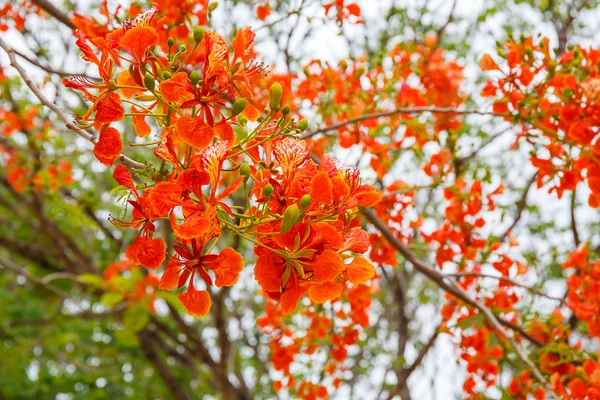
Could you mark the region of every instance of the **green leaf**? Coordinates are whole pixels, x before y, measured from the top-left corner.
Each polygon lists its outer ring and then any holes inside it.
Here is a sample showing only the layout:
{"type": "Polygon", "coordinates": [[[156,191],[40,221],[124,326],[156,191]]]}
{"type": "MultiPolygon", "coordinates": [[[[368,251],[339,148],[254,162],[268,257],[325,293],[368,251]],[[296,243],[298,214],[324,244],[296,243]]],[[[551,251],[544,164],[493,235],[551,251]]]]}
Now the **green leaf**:
{"type": "Polygon", "coordinates": [[[116,305],[122,301],[123,299],[123,295],[122,293],[110,292],[106,292],[101,298],[101,302],[107,306],[108,307],[112,307],[116,305]]]}
{"type": "Polygon", "coordinates": [[[85,283],[93,287],[99,288],[103,287],[103,279],[99,276],[94,274],[88,273],[77,276],[77,280],[80,282],[85,283]]]}
{"type": "Polygon", "coordinates": [[[139,332],[148,325],[150,318],[150,314],[148,309],[143,303],[139,303],[129,308],[124,312],[123,321],[125,326],[128,331],[135,332],[139,332]]]}
{"type": "Polygon", "coordinates": [[[130,331],[126,330],[120,330],[115,332],[115,337],[118,342],[125,346],[132,347],[138,346],[139,344],[139,340],[138,336],[134,333],[130,331]]]}
{"type": "Polygon", "coordinates": [[[113,196],[122,191],[126,191],[130,190],[126,187],[122,185],[118,185],[110,191],[110,194],[113,196]]]}

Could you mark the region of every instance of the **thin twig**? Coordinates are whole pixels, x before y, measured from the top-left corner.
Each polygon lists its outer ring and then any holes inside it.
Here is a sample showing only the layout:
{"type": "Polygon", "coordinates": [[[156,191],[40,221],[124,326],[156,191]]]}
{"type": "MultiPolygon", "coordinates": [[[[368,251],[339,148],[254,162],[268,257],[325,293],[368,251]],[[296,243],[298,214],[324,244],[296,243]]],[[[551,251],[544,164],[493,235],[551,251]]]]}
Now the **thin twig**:
{"type": "Polygon", "coordinates": [[[347,125],[371,119],[375,119],[392,116],[398,114],[415,114],[427,112],[438,113],[445,113],[467,115],[477,115],[503,117],[510,117],[514,114],[506,113],[498,113],[491,111],[487,111],[464,109],[463,110],[451,107],[422,106],[424,107],[405,107],[383,112],[366,114],[332,125],[314,130],[301,135],[301,139],[305,139],[314,136],[320,133],[324,133],[329,131],[336,130],[347,125]]]}
{"type": "Polygon", "coordinates": [[[494,275],[475,272],[463,272],[461,273],[449,273],[444,275],[451,277],[471,277],[490,278],[499,280],[504,281],[514,286],[520,287],[538,295],[549,299],[562,302],[565,301],[561,298],[549,295],[538,289],[534,287],[519,283],[512,279],[504,276],[498,276],[494,275]]]}
{"type": "Polygon", "coordinates": [[[494,328],[499,333],[506,337],[516,354],[528,367],[539,382],[544,385],[549,393],[554,393],[549,387],[547,381],[540,371],[520,348],[514,338],[505,331],[503,326],[516,331],[534,344],[541,344],[538,340],[532,337],[525,332],[519,327],[494,314],[488,307],[469,296],[462,287],[453,280],[449,279],[440,272],[431,267],[421,260],[403,243],[397,239],[395,234],[388,228],[386,224],[377,217],[373,210],[369,209],[362,209],[362,214],[380,231],[382,235],[388,242],[395,249],[420,272],[426,276],[446,292],[453,295],[467,304],[482,313],[485,318],[494,328]]]}
{"type": "MultiPolygon", "coordinates": [[[[17,62],[14,50],[4,42],[4,40],[0,39],[0,47],[4,49],[8,55],[11,64],[17,71],[25,83],[42,104],[54,111],[65,124],[68,129],[73,131],[81,137],[94,144],[99,140],[93,135],[78,127],[72,122],[70,117],[58,106],[45,97],[35,85],[21,65],[17,62]]],[[[145,165],[131,159],[125,155],[121,154],[118,159],[124,164],[134,169],[141,169],[145,168],[145,165]]]]}

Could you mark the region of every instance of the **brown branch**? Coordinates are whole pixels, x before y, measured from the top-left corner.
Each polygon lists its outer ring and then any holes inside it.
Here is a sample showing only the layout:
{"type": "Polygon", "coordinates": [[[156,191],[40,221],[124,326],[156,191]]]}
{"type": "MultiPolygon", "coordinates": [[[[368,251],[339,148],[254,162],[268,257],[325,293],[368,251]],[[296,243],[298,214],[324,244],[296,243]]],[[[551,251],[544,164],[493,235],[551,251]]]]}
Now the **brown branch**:
{"type": "Polygon", "coordinates": [[[412,373],[421,365],[423,360],[429,351],[435,343],[439,335],[439,331],[440,325],[438,324],[433,334],[425,344],[420,350],[415,360],[408,367],[403,369],[402,372],[401,379],[399,379],[393,391],[390,392],[388,399],[392,399],[396,395],[401,393],[403,388],[406,387],[409,378],[412,373]]]}
{"type": "Polygon", "coordinates": [[[383,112],[366,114],[332,125],[307,132],[300,137],[303,139],[309,138],[318,134],[338,129],[345,126],[371,119],[375,119],[392,116],[399,114],[415,114],[427,112],[468,115],[483,115],[501,117],[506,117],[513,116],[513,114],[507,113],[497,113],[492,111],[470,110],[461,110],[456,108],[448,107],[422,106],[424,107],[405,107],[383,112]]]}
{"type": "Polygon", "coordinates": [[[152,337],[150,332],[146,330],[142,330],[138,335],[140,340],[141,350],[154,367],[162,379],[171,394],[173,399],[180,400],[188,400],[190,398],[178,382],[176,378],[172,375],[168,367],[162,359],[161,359],[153,345],[152,337]]]}
{"type": "Polygon", "coordinates": [[[47,0],[33,0],[31,1],[40,8],[45,11],[57,20],[68,27],[73,30],[77,28],[66,14],[57,8],[51,3],[47,0]]]}
{"type": "Polygon", "coordinates": [[[526,333],[523,329],[496,315],[486,306],[470,297],[455,281],[449,279],[440,272],[431,267],[421,260],[403,243],[397,239],[395,235],[387,226],[384,222],[379,219],[371,209],[363,209],[361,212],[374,227],[380,231],[382,235],[388,242],[394,248],[421,273],[425,275],[443,290],[461,300],[466,304],[476,309],[481,313],[494,329],[508,340],[516,354],[528,367],[532,372],[536,379],[546,387],[549,393],[554,393],[549,388],[546,380],[539,370],[519,347],[515,339],[508,334],[503,327],[510,329],[518,333],[532,343],[541,346],[543,343],[526,333]]]}
{"type": "Polygon", "coordinates": [[[528,194],[533,184],[537,180],[538,171],[536,171],[534,175],[529,179],[526,186],[523,191],[522,195],[517,205],[517,212],[513,222],[510,226],[500,237],[500,241],[502,242],[514,228],[520,220],[522,216],[523,212],[527,205],[527,200],[528,194]]]}
{"type": "Polygon", "coordinates": [[[450,273],[444,275],[451,277],[472,277],[487,278],[491,278],[499,280],[504,281],[514,286],[520,287],[538,295],[552,300],[563,302],[564,299],[557,297],[551,296],[538,289],[534,287],[519,283],[512,279],[504,276],[498,276],[494,275],[475,272],[463,272],[461,273],[450,273]]]}
{"type": "Polygon", "coordinates": [[[15,263],[10,260],[0,257],[0,266],[17,274],[24,277],[28,280],[35,284],[43,287],[49,291],[64,299],[70,298],[68,294],[48,283],[43,279],[36,276],[30,273],[24,268],[15,263]]]}
{"type": "Polygon", "coordinates": [[[575,215],[576,203],[576,189],[574,189],[574,190],[571,197],[570,210],[570,219],[571,217],[570,223],[571,229],[573,236],[575,247],[578,247],[580,243],[580,238],[577,226],[577,223],[575,215]]]}
{"type": "MultiPolygon", "coordinates": [[[[68,129],[73,131],[86,140],[94,144],[99,140],[93,135],[78,127],[72,122],[70,117],[57,105],[53,103],[43,95],[33,82],[21,65],[16,61],[16,54],[14,50],[4,42],[4,40],[0,39],[0,47],[7,53],[10,60],[10,64],[15,68],[20,76],[31,91],[38,99],[41,103],[58,115],[68,129]]],[[[122,154],[118,158],[123,164],[135,169],[141,169],[146,168],[144,164],[137,162],[122,154]]]]}
{"type": "Polygon", "coordinates": [[[13,49],[16,55],[22,58],[31,64],[36,66],[41,69],[47,72],[61,76],[78,76],[85,77],[91,79],[91,77],[85,74],[81,73],[72,73],[60,70],[57,70],[49,66],[45,65],[21,52],[15,49],[13,49]]]}

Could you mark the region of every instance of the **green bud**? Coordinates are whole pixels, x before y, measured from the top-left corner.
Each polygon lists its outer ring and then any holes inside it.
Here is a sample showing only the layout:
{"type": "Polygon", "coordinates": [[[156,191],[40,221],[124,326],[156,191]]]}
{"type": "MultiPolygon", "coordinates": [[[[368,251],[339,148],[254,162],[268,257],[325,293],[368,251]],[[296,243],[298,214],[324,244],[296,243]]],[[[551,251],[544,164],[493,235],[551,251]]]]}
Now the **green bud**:
{"type": "Polygon", "coordinates": [[[146,74],[144,77],[144,84],[148,90],[149,89],[150,91],[154,91],[155,87],[155,81],[153,76],[149,74],[146,74]]]}
{"type": "Polygon", "coordinates": [[[271,110],[277,112],[280,108],[280,103],[282,95],[282,89],[281,85],[277,82],[275,82],[270,88],[270,99],[269,106],[271,110]]]}
{"type": "Polygon", "coordinates": [[[300,131],[305,131],[308,127],[308,120],[305,118],[298,122],[297,127],[300,131]]]}
{"type": "Polygon", "coordinates": [[[247,100],[244,98],[237,98],[233,104],[231,111],[231,117],[236,116],[238,115],[245,110],[247,104],[247,100]]]}
{"type": "Polygon", "coordinates": [[[202,41],[204,34],[204,29],[200,26],[198,26],[194,28],[193,33],[193,37],[195,42],[198,43],[202,41]]]}
{"type": "Polygon", "coordinates": [[[248,164],[244,162],[240,167],[240,175],[243,176],[244,176],[244,183],[247,182],[250,176],[251,172],[250,168],[248,164]]]}
{"type": "Polygon", "coordinates": [[[181,52],[182,53],[186,51],[187,47],[183,44],[178,47],[178,52],[181,52]]]}
{"type": "Polygon", "coordinates": [[[245,126],[246,125],[248,121],[247,118],[242,115],[238,118],[238,122],[243,126],[245,126]]]}
{"type": "Polygon", "coordinates": [[[234,124],[233,128],[236,136],[240,142],[244,141],[248,136],[248,133],[246,128],[235,125],[234,124]]]}
{"type": "Polygon", "coordinates": [[[169,36],[167,43],[169,47],[172,47],[174,44],[174,38],[170,37],[169,36]]]}
{"type": "Polygon", "coordinates": [[[170,79],[172,76],[170,72],[166,71],[163,74],[164,79],[170,79]]]}
{"type": "Polygon", "coordinates": [[[266,199],[269,199],[271,196],[274,189],[272,185],[271,184],[267,184],[264,188],[263,191],[266,199]]]}
{"type": "Polygon", "coordinates": [[[281,225],[281,233],[284,233],[290,231],[294,225],[298,222],[301,216],[300,211],[296,203],[288,207],[287,207],[284,213],[283,218],[281,225]]]}
{"type": "Polygon", "coordinates": [[[284,116],[288,114],[289,114],[290,110],[290,107],[287,105],[283,107],[281,111],[284,116]]]}
{"type": "Polygon", "coordinates": [[[214,2],[209,5],[208,10],[210,12],[214,11],[218,6],[218,2],[214,2]]]}
{"type": "Polygon", "coordinates": [[[299,205],[300,203],[301,210],[304,210],[310,203],[310,196],[309,194],[305,194],[300,200],[299,205]]]}
{"type": "Polygon", "coordinates": [[[195,70],[190,73],[189,78],[193,86],[196,86],[199,80],[199,75],[197,71],[195,70]]]}

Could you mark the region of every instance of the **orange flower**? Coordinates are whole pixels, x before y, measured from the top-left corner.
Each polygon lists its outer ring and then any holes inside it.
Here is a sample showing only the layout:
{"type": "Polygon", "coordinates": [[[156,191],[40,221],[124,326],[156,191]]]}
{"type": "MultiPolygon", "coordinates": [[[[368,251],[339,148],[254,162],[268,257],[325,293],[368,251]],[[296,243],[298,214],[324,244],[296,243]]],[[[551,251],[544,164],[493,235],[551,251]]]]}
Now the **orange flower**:
{"type": "Polygon", "coordinates": [[[110,166],[118,159],[123,149],[123,144],[120,133],[114,128],[109,127],[100,131],[98,142],[94,145],[94,154],[98,160],[105,165],[110,166]]]}

